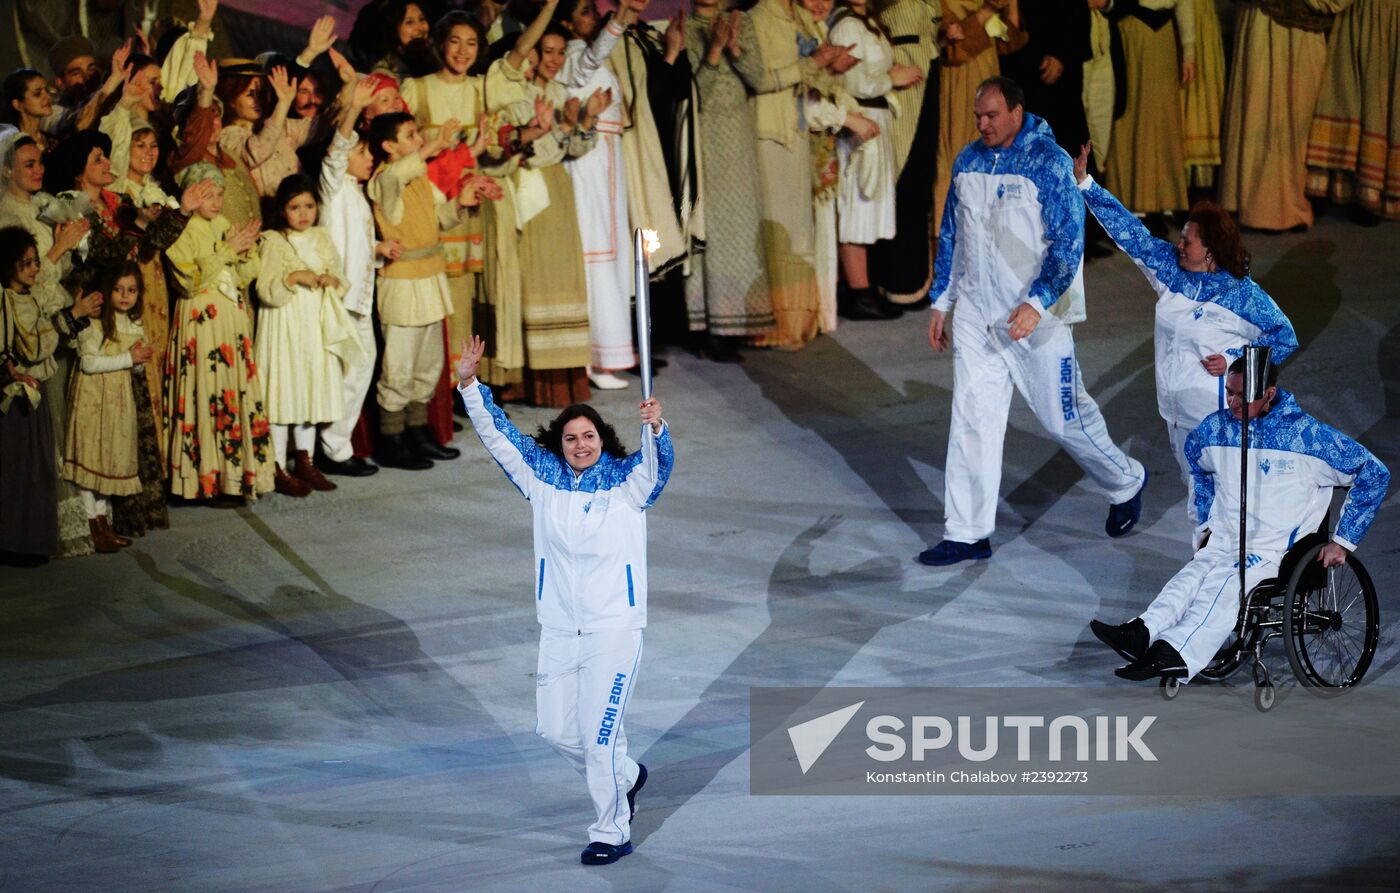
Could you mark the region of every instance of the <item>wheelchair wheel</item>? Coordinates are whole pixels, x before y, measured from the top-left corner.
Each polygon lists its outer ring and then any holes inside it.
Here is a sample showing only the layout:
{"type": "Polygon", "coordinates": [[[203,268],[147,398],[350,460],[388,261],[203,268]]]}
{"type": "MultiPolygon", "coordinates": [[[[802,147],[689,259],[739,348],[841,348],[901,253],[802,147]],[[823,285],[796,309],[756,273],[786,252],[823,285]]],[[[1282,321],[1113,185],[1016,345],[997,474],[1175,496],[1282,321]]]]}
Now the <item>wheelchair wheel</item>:
{"type": "Polygon", "coordinates": [[[1366,569],[1355,557],[1349,555],[1344,565],[1324,570],[1317,560],[1322,544],[1308,550],[1294,568],[1286,591],[1283,634],[1288,660],[1299,683],[1323,693],[1330,689],[1344,689],[1360,682],[1373,659],[1378,640],[1379,613],[1376,589],[1366,569]]]}

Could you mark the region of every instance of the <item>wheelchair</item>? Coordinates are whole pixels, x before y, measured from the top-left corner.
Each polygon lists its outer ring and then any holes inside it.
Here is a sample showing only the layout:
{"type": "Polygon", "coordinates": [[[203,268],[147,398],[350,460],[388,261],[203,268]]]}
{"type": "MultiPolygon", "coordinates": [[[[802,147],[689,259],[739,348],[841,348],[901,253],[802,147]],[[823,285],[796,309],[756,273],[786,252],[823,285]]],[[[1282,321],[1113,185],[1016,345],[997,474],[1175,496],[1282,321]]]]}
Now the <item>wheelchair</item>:
{"type": "MultiPolygon", "coordinates": [[[[1364,565],[1352,554],[1341,567],[1323,568],[1317,559],[1321,550],[1330,540],[1326,519],[1318,531],[1298,540],[1283,556],[1277,577],[1258,582],[1241,605],[1234,636],[1196,677],[1212,684],[1226,681],[1248,663],[1253,665],[1255,708],[1265,713],[1274,706],[1277,691],[1263,658],[1263,647],[1274,638],[1282,637],[1288,662],[1299,684],[1317,695],[1336,695],[1361,682],[1374,657],[1380,628],[1377,591],[1364,565]]],[[[1164,677],[1161,682],[1162,696],[1169,700],[1179,694],[1181,679],[1164,677]]]]}

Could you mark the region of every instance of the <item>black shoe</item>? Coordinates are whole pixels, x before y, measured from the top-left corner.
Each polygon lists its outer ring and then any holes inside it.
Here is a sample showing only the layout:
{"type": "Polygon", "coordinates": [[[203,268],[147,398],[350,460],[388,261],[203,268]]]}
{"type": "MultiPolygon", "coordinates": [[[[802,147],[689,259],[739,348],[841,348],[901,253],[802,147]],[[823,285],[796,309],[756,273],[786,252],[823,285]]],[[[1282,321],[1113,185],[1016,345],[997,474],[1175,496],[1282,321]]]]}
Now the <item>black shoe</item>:
{"type": "Polygon", "coordinates": [[[629,840],[616,846],[600,842],[592,842],[581,854],[581,862],[585,865],[605,865],[613,863],[632,852],[633,848],[629,840]]]}
{"type": "Polygon", "coordinates": [[[875,307],[883,319],[891,320],[901,318],[905,311],[903,307],[889,300],[889,298],[877,290],[871,289],[875,294],[875,307]]]}
{"type": "Polygon", "coordinates": [[[1145,624],[1139,617],[1127,623],[1116,625],[1110,625],[1095,619],[1090,621],[1090,629],[1097,639],[1111,648],[1119,655],[1130,662],[1135,662],[1141,658],[1150,645],[1150,636],[1145,624]]]}
{"type": "Polygon", "coordinates": [[[403,434],[409,449],[416,455],[422,458],[432,460],[450,460],[458,458],[461,454],[460,450],[450,447],[441,446],[436,442],[427,426],[408,427],[403,434]]]}
{"type": "Polygon", "coordinates": [[[1168,643],[1158,639],[1138,660],[1114,671],[1118,677],[1133,681],[1145,681],[1160,677],[1184,679],[1187,674],[1187,669],[1180,653],[1168,643]]]}
{"type": "Polygon", "coordinates": [[[713,336],[707,339],[698,352],[701,357],[719,363],[743,363],[743,357],[737,348],[735,338],[720,336],[713,336]]]}
{"type": "Polygon", "coordinates": [[[945,566],[968,560],[977,560],[989,558],[992,553],[988,537],[973,543],[965,543],[948,540],[941,541],[936,545],[920,553],[916,560],[923,564],[931,566],[945,566]]]}
{"type": "Polygon", "coordinates": [[[839,302],[839,315],[849,321],[883,320],[897,318],[903,312],[878,294],[875,289],[867,287],[859,289],[852,288],[847,290],[845,299],[839,302]],[[888,307],[882,306],[882,300],[888,307]]]}
{"type": "Polygon", "coordinates": [[[379,467],[361,457],[353,456],[348,460],[340,462],[318,455],[314,460],[316,467],[326,474],[354,477],[366,477],[378,473],[379,467]]]}
{"type": "Polygon", "coordinates": [[[627,797],[631,818],[635,818],[635,800],[636,796],[644,786],[648,778],[648,772],[644,764],[639,764],[639,773],[636,781],[632,787],[628,790],[627,797]]]}
{"type": "Polygon", "coordinates": [[[405,432],[391,435],[381,435],[380,449],[376,457],[379,466],[404,470],[419,471],[433,468],[433,462],[418,455],[407,442],[405,432]]]}

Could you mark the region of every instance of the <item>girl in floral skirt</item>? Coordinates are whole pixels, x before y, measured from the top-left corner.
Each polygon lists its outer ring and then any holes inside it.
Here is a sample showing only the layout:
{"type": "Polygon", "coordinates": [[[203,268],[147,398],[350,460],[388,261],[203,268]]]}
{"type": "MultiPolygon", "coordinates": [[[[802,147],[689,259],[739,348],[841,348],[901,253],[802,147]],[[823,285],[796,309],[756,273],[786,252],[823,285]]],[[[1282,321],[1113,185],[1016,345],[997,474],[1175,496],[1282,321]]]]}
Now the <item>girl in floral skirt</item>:
{"type": "Polygon", "coordinates": [[[180,293],[171,317],[174,330],[167,373],[168,449],[171,493],[182,498],[210,500],[221,506],[235,506],[273,489],[270,433],[254,356],[250,319],[244,300],[245,289],[255,280],[260,265],[255,248],[259,229],[256,221],[236,230],[222,214],[223,175],[215,165],[201,161],[181,171],[180,186],[208,179],[217,187],[197,209],[180,238],[167,252],[180,293]]]}

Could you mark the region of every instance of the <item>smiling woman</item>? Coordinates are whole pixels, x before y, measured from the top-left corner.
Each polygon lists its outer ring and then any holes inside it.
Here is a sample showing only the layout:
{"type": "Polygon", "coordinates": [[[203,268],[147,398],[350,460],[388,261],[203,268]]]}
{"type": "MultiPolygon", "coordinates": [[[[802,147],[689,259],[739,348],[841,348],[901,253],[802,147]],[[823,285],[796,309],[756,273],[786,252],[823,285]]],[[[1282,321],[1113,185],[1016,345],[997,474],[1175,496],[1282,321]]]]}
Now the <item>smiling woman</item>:
{"type": "Polygon", "coordinates": [[[624,719],[640,659],[647,604],[646,513],[668,482],[674,459],[670,436],[655,398],[641,403],[642,447],[628,456],[613,430],[590,405],[570,406],[533,439],[523,435],[494,403],[489,388],[475,379],[485,345],[478,336],[463,348],[458,368],[459,388],[472,423],[485,447],[533,507],[535,596],[541,635],[536,679],[538,732],[586,778],[598,819],[589,829],[590,843],[580,856],[585,865],[609,864],[631,852],[630,823],[636,796],[647,780],[647,769],[628,756],[624,719]]]}

